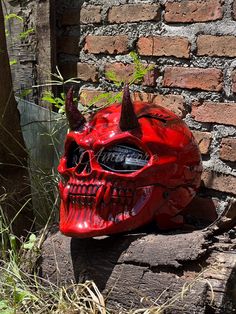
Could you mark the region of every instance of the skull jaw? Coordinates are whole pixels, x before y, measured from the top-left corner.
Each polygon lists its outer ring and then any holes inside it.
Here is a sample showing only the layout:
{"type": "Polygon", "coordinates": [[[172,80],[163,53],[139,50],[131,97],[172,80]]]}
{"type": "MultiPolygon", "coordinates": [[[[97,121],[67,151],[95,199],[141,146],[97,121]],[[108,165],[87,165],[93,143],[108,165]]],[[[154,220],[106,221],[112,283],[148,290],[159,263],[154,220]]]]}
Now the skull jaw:
{"type": "Polygon", "coordinates": [[[140,215],[141,216],[136,218],[132,217],[130,218],[125,221],[120,222],[116,223],[117,222],[110,222],[103,225],[105,226],[95,228],[91,226],[85,224],[73,223],[64,223],[63,225],[63,221],[60,221],[60,230],[64,235],[76,238],[88,238],[100,236],[110,235],[124,232],[128,232],[148,223],[152,220],[153,216],[152,214],[147,220],[147,215],[144,215],[145,216],[145,220],[141,219],[143,215],[140,215]]]}
{"type": "Polygon", "coordinates": [[[85,238],[108,235],[112,234],[125,232],[133,230],[152,221],[155,213],[156,205],[154,208],[152,204],[157,204],[157,198],[160,202],[161,191],[159,195],[153,193],[154,187],[144,187],[142,194],[133,207],[128,209],[124,204],[124,211],[118,211],[116,215],[109,213],[109,204],[102,210],[108,212],[105,218],[101,213],[101,209],[94,208],[94,209],[84,207],[80,208],[74,204],[62,201],[60,211],[60,230],[64,235],[79,238],[85,238]]]}
{"type": "Polygon", "coordinates": [[[180,215],[184,206],[185,207],[191,200],[195,194],[192,192],[186,195],[186,188],[180,187],[173,191],[172,190],[171,199],[166,199],[165,194],[167,189],[163,187],[147,186],[139,189],[138,199],[133,206],[134,207],[127,210],[127,205],[124,205],[124,209],[122,212],[120,206],[115,216],[114,208],[110,209],[109,204],[103,207],[93,208],[92,210],[85,207],[79,208],[72,204],[70,205],[67,199],[61,202],[60,215],[60,231],[67,236],[81,238],[85,238],[108,235],[131,231],[149,223],[155,219],[158,229],[165,230],[181,228],[183,224],[183,217],[180,215]],[[176,202],[173,202],[174,196],[176,202]]]}

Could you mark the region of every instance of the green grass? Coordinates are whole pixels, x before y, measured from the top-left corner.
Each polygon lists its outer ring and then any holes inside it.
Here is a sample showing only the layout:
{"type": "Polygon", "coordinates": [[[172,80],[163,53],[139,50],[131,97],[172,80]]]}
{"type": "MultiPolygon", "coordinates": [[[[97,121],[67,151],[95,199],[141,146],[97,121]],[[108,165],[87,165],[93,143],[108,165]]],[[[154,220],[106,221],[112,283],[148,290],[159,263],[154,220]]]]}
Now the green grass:
{"type": "Polygon", "coordinates": [[[3,212],[1,205],[5,200],[5,195],[0,196],[0,235],[1,239],[0,278],[0,314],[27,313],[99,313],[108,313],[105,309],[105,302],[103,297],[93,282],[86,282],[82,284],[72,284],[68,286],[57,286],[42,278],[38,274],[37,260],[40,255],[40,251],[45,235],[46,228],[37,233],[31,233],[28,238],[22,241],[14,236],[11,231],[11,222],[8,222],[3,212]]]}

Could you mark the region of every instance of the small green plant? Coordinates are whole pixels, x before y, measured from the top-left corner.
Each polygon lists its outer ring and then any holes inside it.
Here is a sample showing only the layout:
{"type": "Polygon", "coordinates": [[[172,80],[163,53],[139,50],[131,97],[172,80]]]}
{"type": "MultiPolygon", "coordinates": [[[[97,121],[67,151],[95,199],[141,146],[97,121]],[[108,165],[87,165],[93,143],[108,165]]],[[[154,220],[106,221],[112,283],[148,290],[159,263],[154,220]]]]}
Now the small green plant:
{"type": "Polygon", "coordinates": [[[33,92],[33,90],[28,88],[24,88],[26,89],[21,90],[19,94],[17,96],[20,98],[24,99],[25,98],[33,92]]]}
{"type": "MultiPolygon", "coordinates": [[[[45,80],[47,81],[43,84],[33,86],[33,88],[45,87],[50,86],[59,86],[61,87],[63,91],[61,92],[59,96],[55,96],[53,92],[51,91],[45,91],[43,94],[42,101],[44,101],[48,104],[52,105],[56,108],[57,108],[59,113],[62,114],[65,112],[65,86],[68,84],[73,84],[71,83],[79,84],[80,82],[81,81],[76,78],[71,78],[67,80],[64,79],[58,67],[56,65],[56,73],[47,73],[55,79],[49,80],[45,80]]],[[[77,101],[77,98],[75,97],[74,101],[77,101]]]]}
{"type": "Polygon", "coordinates": [[[6,14],[5,17],[5,21],[8,21],[12,19],[17,19],[23,23],[24,21],[24,19],[20,16],[14,13],[8,13],[10,14],[6,14]]]}
{"type": "Polygon", "coordinates": [[[135,68],[132,78],[130,82],[130,84],[132,84],[136,82],[141,82],[145,76],[146,75],[152,70],[156,67],[155,66],[154,64],[148,65],[143,64],[140,60],[138,55],[134,52],[131,52],[130,55],[133,60],[134,64],[134,68],[135,68]]]}
{"type": "MultiPolygon", "coordinates": [[[[149,65],[143,64],[139,58],[138,54],[133,51],[129,54],[133,62],[134,66],[134,70],[132,74],[127,81],[125,79],[121,79],[117,77],[116,73],[112,71],[107,71],[105,75],[107,79],[111,81],[115,84],[117,88],[121,89],[124,84],[132,85],[133,84],[139,84],[150,71],[154,69],[155,65],[149,65]]],[[[103,105],[98,108],[104,107],[111,104],[115,102],[121,102],[123,92],[121,91],[116,93],[112,92],[108,92],[99,94],[99,95],[94,97],[89,103],[88,108],[90,108],[100,101],[103,101],[104,105],[103,105]]]]}
{"type": "Polygon", "coordinates": [[[128,81],[124,81],[126,80],[118,78],[116,74],[112,71],[107,71],[106,74],[106,78],[113,82],[116,86],[120,88],[122,85],[127,84],[131,85],[137,83],[141,83],[144,78],[150,71],[154,69],[155,65],[149,65],[143,64],[139,58],[138,54],[133,51],[129,54],[132,60],[134,67],[133,74],[129,77],[128,81]]]}
{"type": "Polygon", "coordinates": [[[34,28],[30,28],[26,30],[22,32],[21,31],[19,35],[21,40],[25,40],[28,36],[29,37],[30,34],[34,33],[35,29],[34,31],[34,28]]]}
{"type": "Polygon", "coordinates": [[[57,108],[59,113],[63,114],[65,111],[64,105],[65,103],[65,93],[60,93],[60,97],[55,97],[53,93],[50,91],[45,91],[43,95],[42,100],[43,101],[52,105],[56,108],[57,108]]]}
{"type": "MultiPolygon", "coordinates": [[[[24,23],[24,18],[14,13],[10,13],[5,15],[5,21],[7,22],[13,20],[17,20],[22,23],[22,27],[24,23]]],[[[24,31],[20,32],[18,35],[21,40],[23,40],[27,39],[27,37],[35,31],[34,28],[29,28],[24,31]]],[[[8,36],[10,35],[8,30],[6,28],[5,33],[6,31],[6,36],[8,36]]]]}
{"type": "Polygon", "coordinates": [[[110,92],[102,93],[94,97],[93,98],[86,107],[85,106],[84,112],[89,112],[91,108],[91,111],[95,111],[102,108],[107,106],[116,102],[121,102],[122,100],[123,91],[119,91],[121,92],[113,93],[115,92],[110,92]],[[104,104],[102,105],[100,104],[99,108],[96,108],[94,105],[101,102],[104,104]]]}
{"type": "MultiPolygon", "coordinates": [[[[50,91],[45,91],[42,98],[42,101],[46,101],[48,103],[52,105],[56,108],[58,109],[58,113],[63,114],[65,113],[65,93],[63,92],[57,97],[55,97],[53,93],[50,91]]],[[[78,100],[78,98],[76,97],[74,97],[74,102],[77,102],[78,100]]]]}
{"type": "MultiPolygon", "coordinates": [[[[57,66],[56,69],[56,73],[48,73],[55,79],[47,80],[44,84],[32,86],[34,87],[61,86],[63,91],[59,96],[55,96],[51,91],[45,91],[42,100],[52,105],[57,108],[59,113],[63,114],[65,111],[64,105],[65,103],[65,89],[66,85],[74,83],[78,84],[81,81],[76,78],[71,78],[65,81],[57,66]]],[[[113,82],[117,88],[121,89],[124,84],[132,85],[133,84],[140,83],[143,79],[155,66],[153,65],[147,65],[142,63],[137,53],[133,51],[130,55],[134,65],[134,69],[133,73],[129,78],[128,82],[124,79],[118,78],[116,74],[112,71],[106,71],[106,78],[113,82]]],[[[121,102],[123,91],[117,92],[108,92],[102,93],[92,99],[86,106],[80,103],[78,105],[79,109],[85,114],[98,110],[95,105],[99,102],[103,102],[103,105],[98,107],[100,108],[105,107],[113,103],[117,102],[121,102]]],[[[78,102],[78,100],[75,96],[74,102],[78,102]]]]}
{"type": "Polygon", "coordinates": [[[17,60],[15,59],[11,60],[10,59],[10,64],[11,66],[17,64],[17,60]]]}
{"type": "MultiPolygon", "coordinates": [[[[24,19],[20,16],[14,13],[8,13],[10,14],[6,14],[4,17],[5,19],[5,23],[16,20],[23,24],[24,23],[24,19]]],[[[6,37],[9,37],[10,35],[10,33],[8,29],[6,27],[5,29],[5,33],[6,37]]]]}
{"type": "Polygon", "coordinates": [[[34,88],[42,87],[53,86],[60,86],[64,89],[65,86],[70,83],[74,83],[77,84],[81,81],[76,78],[71,78],[67,80],[64,79],[57,65],[56,67],[56,73],[48,73],[50,77],[51,76],[55,78],[51,80],[46,80],[44,84],[42,84],[31,86],[34,88]]]}

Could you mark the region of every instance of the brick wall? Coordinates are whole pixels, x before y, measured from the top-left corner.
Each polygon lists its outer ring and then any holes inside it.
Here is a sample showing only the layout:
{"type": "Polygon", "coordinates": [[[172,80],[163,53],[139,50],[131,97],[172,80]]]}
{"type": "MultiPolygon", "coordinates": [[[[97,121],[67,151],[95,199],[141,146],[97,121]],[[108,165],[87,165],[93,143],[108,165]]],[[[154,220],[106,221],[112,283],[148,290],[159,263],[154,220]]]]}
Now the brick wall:
{"type": "Polygon", "coordinates": [[[205,208],[215,204],[219,213],[223,210],[229,200],[236,196],[236,72],[236,0],[203,0],[161,1],[147,0],[143,1],[121,0],[104,1],[100,0],[80,1],[72,1],[60,0],[57,5],[58,35],[58,64],[65,77],[79,77],[82,81],[82,87],[85,103],[95,95],[105,90],[115,91],[116,87],[106,78],[106,71],[111,69],[121,76],[128,75],[132,70],[131,59],[128,54],[131,51],[137,51],[143,63],[155,65],[156,69],[149,77],[144,79],[143,84],[132,86],[136,98],[150,99],[172,110],[186,121],[193,132],[199,144],[203,159],[204,171],[202,178],[202,187],[199,192],[199,196],[192,206],[205,208]]]}

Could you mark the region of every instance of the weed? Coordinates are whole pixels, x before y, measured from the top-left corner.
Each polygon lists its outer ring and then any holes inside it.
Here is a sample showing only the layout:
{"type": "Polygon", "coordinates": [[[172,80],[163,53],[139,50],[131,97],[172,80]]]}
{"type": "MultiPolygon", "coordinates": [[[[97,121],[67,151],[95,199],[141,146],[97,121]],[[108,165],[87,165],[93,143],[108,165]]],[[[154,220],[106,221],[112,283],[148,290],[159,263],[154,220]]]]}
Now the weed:
{"type": "Polygon", "coordinates": [[[81,81],[76,78],[71,78],[67,80],[64,79],[58,67],[56,65],[56,73],[48,73],[49,75],[54,77],[54,79],[52,80],[47,80],[44,84],[34,85],[33,88],[43,87],[52,86],[62,86],[64,88],[67,84],[71,83],[75,83],[76,84],[81,83],[79,82],[81,81]]]}
{"type": "Polygon", "coordinates": [[[28,29],[19,33],[21,34],[19,35],[21,40],[24,40],[29,37],[29,35],[35,32],[34,28],[30,28],[28,29]]]}
{"type": "MultiPolygon", "coordinates": [[[[47,81],[44,84],[32,86],[35,87],[62,86],[63,92],[59,96],[55,96],[51,91],[45,91],[42,100],[57,108],[59,113],[65,113],[64,103],[65,105],[65,89],[66,85],[74,83],[78,84],[81,81],[76,78],[71,78],[65,81],[57,66],[56,69],[56,73],[48,73],[55,78],[47,81]]],[[[128,82],[123,79],[118,78],[116,74],[112,71],[107,71],[105,75],[107,79],[113,82],[117,88],[121,89],[121,87],[125,84],[133,85],[132,84],[140,83],[148,72],[150,72],[154,67],[154,65],[146,65],[141,62],[137,53],[133,51],[130,55],[134,65],[134,69],[133,73],[128,82]]],[[[83,104],[79,103],[79,108],[83,114],[90,113],[116,102],[121,102],[123,91],[116,92],[108,92],[102,93],[95,97],[89,101],[88,105],[84,106],[83,104]],[[105,103],[97,109],[95,105],[99,102],[105,103]]],[[[73,101],[78,102],[77,97],[73,101]]]]}
{"type": "MultiPolygon", "coordinates": [[[[137,53],[133,51],[129,54],[131,58],[134,65],[134,70],[131,77],[130,77],[128,81],[126,81],[123,79],[118,78],[116,74],[112,71],[107,71],[105,75],[107,79],[108,79],[114,83],[119,89],[125,84],[131,85],[134,84],[140,83],[143,79],[147,73],[154,69],[155,65],[146,65],[141,62],[137,53]]],[[[97,109],[93,108],[95,104],[102,100],[104,103],[104,105],[98,107],[100,109],[109,105],[116,102],[121,102],[123,93],[121,92],[116,93],[112,92],[107,92],[109,93],[101,93],[100,95],[96,96],[89,102],[88,109],[92,108],[96,110],[97,109]]]]}

